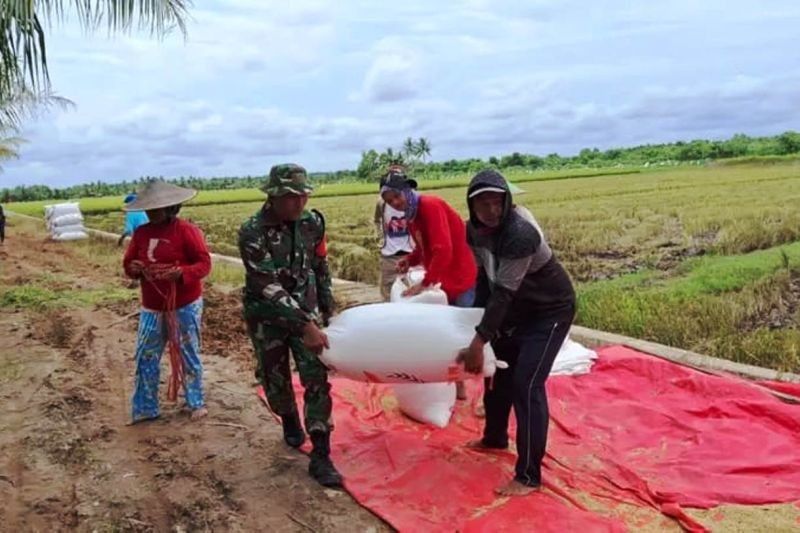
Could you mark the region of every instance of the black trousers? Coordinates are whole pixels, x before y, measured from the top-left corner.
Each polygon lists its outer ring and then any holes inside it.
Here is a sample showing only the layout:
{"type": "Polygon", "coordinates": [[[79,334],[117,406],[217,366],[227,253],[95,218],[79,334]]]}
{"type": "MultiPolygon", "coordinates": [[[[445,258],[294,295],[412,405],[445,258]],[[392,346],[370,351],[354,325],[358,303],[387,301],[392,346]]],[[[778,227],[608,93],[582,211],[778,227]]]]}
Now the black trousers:
{"type": "Polygon", "coordinates": [[[574,310],[550,319],[541,320],[520,326],[491,343],[496,356],[509,364],[509,368],[497,371],[493,379],[486,379],[484,390],[485,424],[483,443],[490,447],[504,448],[508,446],[508,428],[510,411],[513,406],[517,424],[516,440],[518,457],[515,469],[515,479],[528,486],[539,486],[541,482],[541,463],[545,453],[549,420],[549,415],[545,384],[555,358],[567,335],[574,316],[574,310]]]}
{"type": "Polygon", "coordinates": [[[4,242],[5,236],[5,223],[3,222],[4,223],[0,223],[0,242],[4,242]]]}

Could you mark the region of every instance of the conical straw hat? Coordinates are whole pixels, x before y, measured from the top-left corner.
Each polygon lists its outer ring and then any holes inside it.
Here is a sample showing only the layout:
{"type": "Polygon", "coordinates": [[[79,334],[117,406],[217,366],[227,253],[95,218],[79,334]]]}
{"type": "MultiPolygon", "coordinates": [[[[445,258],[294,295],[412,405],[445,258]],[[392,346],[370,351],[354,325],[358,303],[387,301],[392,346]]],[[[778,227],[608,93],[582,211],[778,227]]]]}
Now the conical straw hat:
{"type": "Polygon", "coordinates": [[[160,180],[156,180],[148,183],[138,194],[137,199],[123,207],[123,211],[142,211],[163,208],[184,203],[191,199],[197,195],[197,191],[170,184],[160,180]]]}

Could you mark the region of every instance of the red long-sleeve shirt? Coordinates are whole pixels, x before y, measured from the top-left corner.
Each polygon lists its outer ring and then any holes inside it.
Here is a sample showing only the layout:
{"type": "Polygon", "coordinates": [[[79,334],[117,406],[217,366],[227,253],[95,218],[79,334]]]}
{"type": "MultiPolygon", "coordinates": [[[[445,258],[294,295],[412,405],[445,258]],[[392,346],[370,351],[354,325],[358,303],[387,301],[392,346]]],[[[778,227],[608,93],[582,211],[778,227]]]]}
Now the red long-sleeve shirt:
{"type": "Polygon", "coordinates": [[[465,223],[457,212],[441,198],[429,195],[420,195],[416,217],[408,224],[416,246],[414,250],[407,259],[411,266],[422,264],[427,272],[422,284],[426,286],[439,283],[451,302],[461,294],[476,285],[477,269],[473,254],[467,243],[465,223]]]}
{"type": "MultiPolygon", "coordinates": [[[[201,230],[192,223],[176,218],[167,223],[155,225],[150,222],[136,229],[126,251],[123,264],[126,274],[130,277],[135,277],[130,270],[130,263],[134,260],[139,260],[145,265],[160,264],[177,266],[181,269],[182,277],[177,283],[176,309],[182,307],[194,301],[202,295],[202,279],[211,272],[211,258],[201,230]]],[[[141,289],[142,307],[157,311],[163,311],[168,308],[165,296],[169,294],[170,281],[150,281],[142,278],[141,289]]]]}

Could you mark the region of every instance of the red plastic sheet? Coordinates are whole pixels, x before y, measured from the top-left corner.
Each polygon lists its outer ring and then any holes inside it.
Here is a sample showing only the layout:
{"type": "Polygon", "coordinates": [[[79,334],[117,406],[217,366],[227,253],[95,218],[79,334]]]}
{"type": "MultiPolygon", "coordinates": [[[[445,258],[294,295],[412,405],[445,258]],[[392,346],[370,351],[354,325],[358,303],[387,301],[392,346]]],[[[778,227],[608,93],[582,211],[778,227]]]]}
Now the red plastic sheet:
{"type": "Polygon", "coordinates": [[[759,384],[775,391],[790,395],[800,400],[800,383],[796,383],[773,381],[763,380],[758,382],[759,384]]]}
{"type": "MultiPolygon", "coordinates": [[[[688,531],[703,529],[681,510],[686,506],[708,508],[722,503],[757,504],[790,502],[800,500],[800,406],[783,403],[765,391],[736,378],[711,376],[616,345],[599,350],[599,359],[589,375],[552,377],[548,382],[551,417],[548,451],[544,466],[545,490],[528,497],[508,499],[495,497],[491,489],[512,476],[514,453],[481,453],[464,448],[463,443],[478,436],[483,423],[472,415],[472,406],[461,404],[447,429],[438,429],[412,422],[400,414],[388,387],[334,379],[334,460],[346,478],[346,489],[361,503],[400,530],[453,531],[621,531],[627,528],[619,519],[590,512],[581,505],[579,494],[590,494],[611,505],[618,502],[654,508],[680,522],[688,531]]],[[[478,398],[480,386],[473,382],[470,397],[478,398]]]]}

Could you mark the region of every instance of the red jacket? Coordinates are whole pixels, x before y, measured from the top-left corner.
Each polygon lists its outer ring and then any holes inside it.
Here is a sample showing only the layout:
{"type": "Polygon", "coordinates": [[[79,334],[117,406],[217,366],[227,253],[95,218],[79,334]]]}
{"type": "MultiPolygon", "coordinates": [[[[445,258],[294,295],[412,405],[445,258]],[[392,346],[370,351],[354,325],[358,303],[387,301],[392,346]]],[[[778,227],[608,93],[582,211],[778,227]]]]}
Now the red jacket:
{"type": "Polygon", "coordinates": [[[416,216],[408,225],[416,245],[414,251],[409,255],[408,260],[411,266],[422,264],[427,272],[422,284],[426,286],[439,283],[451,302],[461,294],[476,285],[477,269],[473,254],[467,243],[465,223],[457,212],[440,197],[429,195],[420,195],[416,216]]]}
{"type": "MultiPolygon", "coordinates": [[[[179,266],[182,272],[182,279],[177,282],[176,308],[182,307],[194,301],[202,295],[202,279],[211,272],[211,258],[201,230],[192,223],[179,219],[173,219],[170,223],[155,225],[148,223],[136,229],[126,251],[123,264],[126,274],[130,277],[134,277],[129,269],[132,260],[139,260],[147,266],[155,263],[179,266]]],[[[167,310],[166,296],[170,289],[170,281],[150,281],[141,278],[142,307],[156,311],[167,310]]]]}

